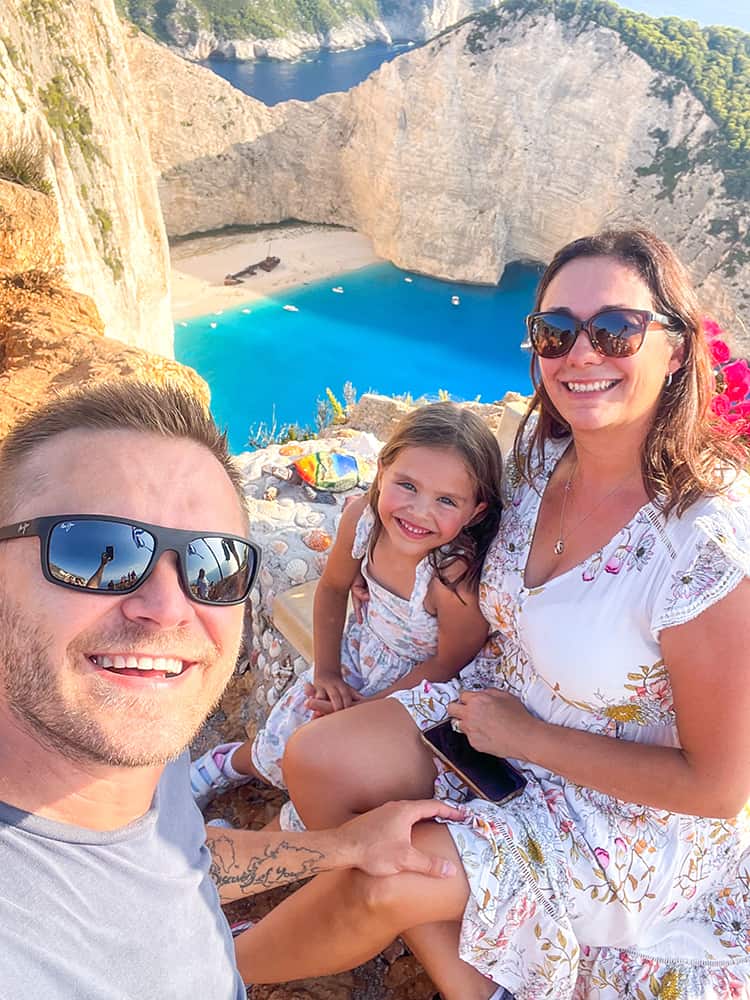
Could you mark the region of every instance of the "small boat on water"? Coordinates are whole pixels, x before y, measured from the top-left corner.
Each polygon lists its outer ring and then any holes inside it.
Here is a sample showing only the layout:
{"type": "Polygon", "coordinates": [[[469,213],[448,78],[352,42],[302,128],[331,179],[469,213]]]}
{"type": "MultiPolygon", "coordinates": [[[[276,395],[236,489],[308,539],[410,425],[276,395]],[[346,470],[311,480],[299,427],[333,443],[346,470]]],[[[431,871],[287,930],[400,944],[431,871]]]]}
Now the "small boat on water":
{"type": "Polygon", "coordinates": [[[460,303],[460,297],[457,295],[453,295],[451,298],[451,304],[457,307],[460,303]]]}
{"type": "Polygon", "coordinates": [[[335,286],[331,289],[333,293],[343,294],[344,290],[345,289],[341,286],[335,286]]]}
{"type": "Polygon", "coordinates": [[[291,304],[285,304],[283,307],[284,310],[291,312],[295,312],[295,313],[299,311],[298,307],[295,306],[291,304]]]}
{"type": "Polygon", "coordinates": [[[404,280],[404,282],[408,283],[412,283],[413,282],[413,278],[409,277],[405,277],[404,280]]]}
{"type": "Polygon", "coordinates": [[[211,322],[209,325],[211,329],[216,329],[217,327],[217,323],[215,322],[211,322]]]}
{"type": "Polygon", "coordinates": [[[251,312],[252,311],[248,308],[244,308],[241,310],[243,314],[250,314],[251,312]]]}

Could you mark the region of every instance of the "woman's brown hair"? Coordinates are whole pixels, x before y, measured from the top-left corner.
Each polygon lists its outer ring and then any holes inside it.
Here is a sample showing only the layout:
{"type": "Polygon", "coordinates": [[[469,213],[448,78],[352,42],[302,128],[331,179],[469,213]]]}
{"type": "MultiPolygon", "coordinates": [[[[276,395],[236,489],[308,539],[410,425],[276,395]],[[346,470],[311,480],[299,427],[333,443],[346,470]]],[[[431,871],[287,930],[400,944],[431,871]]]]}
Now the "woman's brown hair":
{"type": "MultiPolygon", "coordinates": [[[[644,441],[641,459],[643,480],[651,501],[658,499],[665,514],[676,508],[678,516],[703,495],[722,491],[722,471],[739,471],[748,460],[748,451],[738,438],[721,427],[709,408],[716,386],[707,339],[704,333],[697,296],[685,268],[668,245],[646,229],[609,230],[573,241],[559,250],[543,274],[536,292],[534,311],[539,311],[546,291],[553,278],[572,260],[588,257],[611,257],[635,272],[650,289],[654,309],[674,319],[667,333],[672,343],[682,345],[683,359],[670,384],[664,387],[654,421],[644,441]]],[[[514,444],[514,461],[523,478],[532,483],[547,440],[570,435],[571,429],[552,403],[542,381],[537,355],[532,355],[531,376],[535,390],[528,411],[520,425],[514,444]],[[535,413],[539,417],[530,434],[526,428],[535,413]]]]}
{"type": "MultiPolygon", "coordinates": [[[[388,468],[402,450],[412,447],[424,447],[457,451],[474,483],[476,503],[486,503],[486,509],[467,525],[451,543],[430,552],[429,559],[440,581],[454,590],[463,582],[476,590],[486,553],[498,529],[502,505],[502,460],[498,442],[484,421],[471,411],[452,402],[438,402],[419,407],[401,420],[380,452],[379,468],[388,468]],[[449,579],[445,575],[449,567],[456,564],[460,559],[467,567],[460,573],[451,572],[449,579]]],[[[380,494],[378,475],[369,489],[368,499],[375,517],[375,524],[371,537],[371,552],[382,528],[377,506],[380,494]]]]}

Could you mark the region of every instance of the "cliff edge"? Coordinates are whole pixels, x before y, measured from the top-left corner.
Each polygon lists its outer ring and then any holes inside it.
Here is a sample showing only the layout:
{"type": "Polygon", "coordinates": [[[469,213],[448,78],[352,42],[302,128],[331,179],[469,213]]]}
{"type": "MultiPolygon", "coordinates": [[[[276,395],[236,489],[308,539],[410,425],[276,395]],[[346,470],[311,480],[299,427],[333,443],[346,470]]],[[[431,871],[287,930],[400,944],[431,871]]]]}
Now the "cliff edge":
{"type": "Polygon", "coordinates": [[[169,272],[168,249],[148,143],[125,56],[124,32],[136,29],[120,23],[111,0],[47,0],[31,3],[20,0],[3,0],[0,13],[0,155],[19,141],[33,144],[44,158],[46,176],[57,203],[65,279],[71,288],[94,299],[108,335],[169,357],[173,352],[168,288],[169,272]]]}
{"type": "Polygon", "coordinates": [[[198,394],[208,406],[209,394],[207,385],[192,369],[104,336],[104,324],[92,299],[68,287],[62,265],[64,255],[53,198],[11,183],[0,181],[0,438],[17,419],[58,391],[94,380],[133,377],[159,382],[176,380],[198,394]]]}

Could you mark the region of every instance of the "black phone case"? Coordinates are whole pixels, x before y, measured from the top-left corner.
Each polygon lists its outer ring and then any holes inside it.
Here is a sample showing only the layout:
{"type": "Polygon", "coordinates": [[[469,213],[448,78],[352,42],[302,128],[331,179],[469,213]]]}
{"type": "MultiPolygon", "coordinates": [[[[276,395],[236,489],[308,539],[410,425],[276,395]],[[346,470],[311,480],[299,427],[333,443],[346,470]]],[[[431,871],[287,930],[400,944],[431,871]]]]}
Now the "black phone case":
{"type": "Polygon", "coordinates": [[[506,802],[520,794],[526,786],[526,778],[506,760],[474,749],[465,735],[454,731],[449,719],[423,731],[421,737],[435,755],[441,759],[477,796],[498,804],[506,802]]]}

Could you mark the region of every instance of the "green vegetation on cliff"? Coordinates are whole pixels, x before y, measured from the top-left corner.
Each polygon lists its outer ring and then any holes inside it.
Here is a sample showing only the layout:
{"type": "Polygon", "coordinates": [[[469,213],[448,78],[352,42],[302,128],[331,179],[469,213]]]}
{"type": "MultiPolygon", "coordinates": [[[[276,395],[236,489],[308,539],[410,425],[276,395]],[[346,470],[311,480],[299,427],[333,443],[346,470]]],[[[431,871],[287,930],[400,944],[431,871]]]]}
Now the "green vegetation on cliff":
{"type": "Polygon", "coordinates": [[[336,27],[354,17],[361,17],[368,21],[379,17],[378,0],[187,0],[117,0],[118,11],[148,33],[160,40],[174,43],[176,27],[191,31],[202,29],[209,31],[224,39],[261,38],[277,38],[295,31],[314,33],[336,27]]]}
{"type": "MultiPolygon", "coordinates": [[[[657,18],[627,10],[608,0],[504,0],[502,7],[477,15],[467,43],[474,52],[493,44],[488,34],[495,28],[505,28],[525,17],[550,14],[582,31],[593,25],[608,28],[618,33],[625,44],[666,78],[654,93],[670,102],[682,86],[687,86],[701,102],[718,127],[718,135],[701,153],[703,160],[719,168],[724,174],[727,193],[735,199],[750,199],[750,35],[736,29],[713,26],[703,28],[696,22],[673,17],[657,18]]],[[[648,171],[660,175],[666,196],[673,190],[676,176],[692,165],[679,147],[660,151],[660,155],[648,171]]]]}

